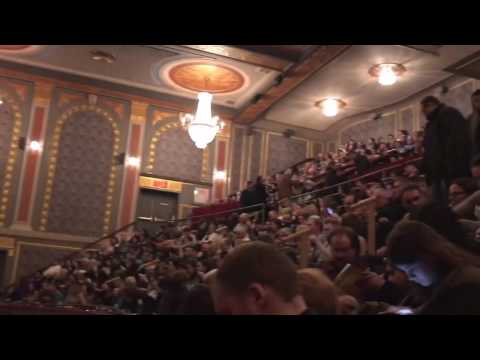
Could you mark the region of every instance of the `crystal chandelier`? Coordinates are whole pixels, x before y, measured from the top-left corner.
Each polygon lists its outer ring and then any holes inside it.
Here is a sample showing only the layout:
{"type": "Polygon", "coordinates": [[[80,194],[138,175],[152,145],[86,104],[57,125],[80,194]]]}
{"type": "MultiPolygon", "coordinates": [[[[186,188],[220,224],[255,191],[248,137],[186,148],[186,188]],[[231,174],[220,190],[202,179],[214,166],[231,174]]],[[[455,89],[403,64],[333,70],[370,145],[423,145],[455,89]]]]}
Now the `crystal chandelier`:
{"type": "Polygon", "coordinates": [[[212,142],[219,131],[223,129],[224,123],[220,121],[218,116],[212,117],[211,105],[213,96],[207,92],[200,92],[198,95],[198,105],[195,115],[187,114],[181,116],[180,120],[183,127],[187,129],[190,137],[198,149],[205,149],[208,144],[212,142]]]}

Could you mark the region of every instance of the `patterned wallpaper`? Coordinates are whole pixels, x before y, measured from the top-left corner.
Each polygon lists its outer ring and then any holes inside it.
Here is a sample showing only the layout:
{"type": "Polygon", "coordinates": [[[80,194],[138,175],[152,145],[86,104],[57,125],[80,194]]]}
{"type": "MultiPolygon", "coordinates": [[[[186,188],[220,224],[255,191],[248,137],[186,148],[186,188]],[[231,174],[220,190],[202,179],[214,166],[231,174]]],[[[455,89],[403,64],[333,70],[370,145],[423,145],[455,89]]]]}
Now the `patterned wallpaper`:
{"type": "Polygon", "coordinates": [[[148,108],[143,151],[142,172],[154,176],[195,183],[212,183],[216,146],[216,142],[212,141],[204,150],[197,148],[186,130],[181,126],[180,117],[181,114],[175,111],[162,108],[153,105],[148,108]]]}
{"type": "Polygon", "coordinates": [[[41,269],[58,260],[63,258],[76,250],[72,249],[42,246],[38,246],[25,244],[21,243],[16,275],[16,279],[19,279],[41,269]]]}
{"type": "MultiPolygon", "coordinates": [[[[6,102],[0,106],[0,180],[2,183],[6,180],[5,176],[8,164],[9,157],[9,153],[11,146],[11,140],[13,132],[14,123],[14,119],[13,112],[10,106],[6,102]]],[[[10,182],[11,180],[11,174],[10,176],[10,182]]]]}
{"type": "Polygon", "coordinates": [[[75,112],[65,123],[61,134],[55,176],[53,182],[52,192],[46,228],[48,232],[66,233],[87,236],[100,236],[102,232],[106,201],[112,163],[114,140],[114,134],[111,124],[101,115],[95,112],[87,111],[75,112]]]}
{"type": "Polygon", "coordinates": [[[267,134],[268,138],[268,159],[267,174],[270,175],[280,171],[282,171],[295,164],[305,159],[307,154],[307,142],[297,139],[287,138],[281,135],[267,134]]]}
{"type": "Polygon", "coordinates": [[[159,138],[155,149],[154,174],[160,176],[197,181],[201,181],[203,151],[197,148],[185,130],[179,126],[170,129],[162,134],[159,138]]]}
{"type": "Polygon", "coordinates": [[[260,175],[261,165],[262,138],[262,132],[254,131],[251,137],[252,144],[250,156],[250,165],[249,180],[254,180],[260,175]]]}
{"type": "Polygon", "coordinates": [[[237,127],[235,127],[234,130],[232,142],[232,160],[231,173],[230,192],[237,192],[240,188],[241,165],[242,153],[243,145],[245,137],[245,129],[237,127]]]}
{"type": "Polygon", "coordinates": [[[0,226],[9,226],[13,221],[18,188],[24,152],[18,148],[18,140],[22,137],[26,137],[32,100],[33,84],[25,82],[8,79],[0,78],[0,98],[3,102],[0,106],[0,226]]]}
{"type": "Polygon", "coordinates": [[[129,126],[130,104],[125,100],[103,96],[90,97],[85,93],[69,89],[54,88],[50,108],[48,115],[44,149],[39,172],[36,197],[34,203],[32,226],[35,230],[91,237],[99,237],[112,231],[117,227],[117,219],[124,169],[123,163],[118,165],[118,155],[125,152],[129,126]]]}
{"type": "Polygon", "coordinates": [[[395,114],[390,114],[377,120],[372,120],[359,123],[352,126],[344,130],[341,134],[341,144],[346,144],[349,138],[351,137],[358,141],[367,142],[370,137],[378,138],[382,137],[386,138],[389,134],[394,134],[395,130],[395,114]]]}

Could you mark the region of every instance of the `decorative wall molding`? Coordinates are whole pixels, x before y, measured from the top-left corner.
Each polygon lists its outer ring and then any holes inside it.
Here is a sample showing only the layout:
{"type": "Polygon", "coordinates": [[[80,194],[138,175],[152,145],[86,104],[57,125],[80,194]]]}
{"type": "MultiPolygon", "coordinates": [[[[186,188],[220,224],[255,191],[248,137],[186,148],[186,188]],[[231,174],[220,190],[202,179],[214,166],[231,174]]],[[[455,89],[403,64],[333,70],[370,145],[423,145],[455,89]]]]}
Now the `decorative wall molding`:
{"type": "MultiPolygon", "coordinates": [[[[153,105],[176,112],[191,112],[194,107],[194,103],[193,101],[189,104],[167,100],[161,100],[157,98],[134,95],[128,92],[108,89],[107,87],[91,86],[80,83],[69,81],[60,80],[56,78],[36,75],[26,72],[0,66],[0,76],[34,82],[42,82],[51,84],[56,87],[61,88],[73,89],[88,94],[93,94],[98,96],[102,96],[116,98],[133,102],[147,103],[153,105]]],[[[222,119],[232,120],[233,115],[224,111],[215,111],[222,119]]]]}
{"type": "MultiPolygon", "coordinates": [[[[17,200],[15,214],[15,226],[24,227],[31,230],[31,222],[34,203],[38,187],[38,176],[42,160],[41,153],[29,151],[28,146],[24,152],[24,157],[23,166],[20,177],[20,182],[21,186],[17,196],[17,200]]],[[[35,140],[41,144],[45,144],[45,136],[51,101],[53,88],[49,83],[36,83],[28,132],[28,143],[35,140]]]]}
{"type": "MultiPolygon", "coordinates": [[[[25,123],[20,101],[14,90],[9,87],[5,82],[2,82],[2,87],[0,87],[0,97],[3,101],[2,110],[6,112],[6,116],[9,116],[7,127],[11,126],[11,133],[9,139],[5,139],[5,147],[3,150],[6,154],[5,168],[1,169],[4,177],[0,179],[1,183],[0,212],[0,227],[6,226],[7,216],[9,209],[15,206],[15,198],[12,192],[15,169],[18,162],[21,158],[19,154],[18,143],[21,135],[24,130],[25,123]]],[[[3,135],[8,135],[4,133],[3,135]]]]}
{"type": "Polygon", "coordinates": [[[13,283],[17,280],[17,276],[19,271],[19,265],[20,259],[22,255],[22,247],[34,247],[55,249],[59,250],[63,250],[71,252],[76,252],[82,249],[79,247],[63,246],[37,243],[21,241],[16,241],[16,245],[14,253],[15,254],[14,261],[13,269],[11,273],[11,277],[10,282],[13,283]]]}
{"type": "Polygon", "coordinates": [[[132,102],[131,107],[130,128],[127,142],[128,144],[126,157],[133,157],[139,159],[139,167],[127,166],[125,162],[125,168],[122,186],[119,216],[117,222],[117,226],[122,227],[134,221],[138,198],[139,178],[140,171],[142,160],[143,138],[144,138],[145,126],[147,115],[148,104],[144,103],[132,102]]]}
{"type": "MultiPolygon", "coordinates": [[[[308,155],[308,140],[306,139],[296,137],[292,136],[291,138],[284,140],[286,141],[291,140],[303,142],[305,143],[305,148],[302,154],[298,153],[297,156],[293,156],[291,161],[288,161],[282,164],[282,168],[278,168],[272,165],[271,150],[272,137],[277,137],[284,138],[283,134],[278,133],[274,132],[267,132],[266,136],[266,147],[267,151],[266,155],[267,157],[266,163],[267,161],[267,176],[271,175],[277,171],[285,170],[289,166],[291,166],[305,159],[308,155]],[[289,165],[288,162],[292,162],[289,165]],[[296,159],[293,158],[296,157],[296,159]]],[[[291,151],[287,150],[287,152],[279,155],[282,159],[285,159],[287,155],[291,156],[292,155],[291,151]]]]}
{"type": "Polygon", "coordinates": [[[47,230],[51,197],[52,195],[56,172],[57,163],[59,155],[59,145],[64,127],[65,123],[72,119],[75,114],[83,112],[93,112],[109,122],[113,133],[113,146],[111,163],[111,167],[105,202],[105,208],[103,226],[103,233],[106,234],[112,229],[112,213],[113,195],[116,179],[116,158],[119,152],[120,132],[117,124],[112,115],[106,110],[94,105],[88,105],[78,105],[71,107],[62,113],[55,122],[52,139],[49,148],[48,170],[45,190],[43,198],[39,230],[43,231],[47,230]]]}

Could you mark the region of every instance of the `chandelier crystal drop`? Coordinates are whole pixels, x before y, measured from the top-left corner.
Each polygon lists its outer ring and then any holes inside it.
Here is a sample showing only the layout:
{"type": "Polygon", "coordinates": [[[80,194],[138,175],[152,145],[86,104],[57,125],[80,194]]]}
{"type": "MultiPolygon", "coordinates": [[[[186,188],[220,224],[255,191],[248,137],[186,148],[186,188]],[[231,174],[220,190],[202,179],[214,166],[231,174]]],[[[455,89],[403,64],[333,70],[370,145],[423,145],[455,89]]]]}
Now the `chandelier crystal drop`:
{"type": "Polygon", "coordinates": [[[224,123],[220,121],[218,116],[212,116],[211,106],[213,97],[209,92],[200,92],[198,95],[198,103],[195,115],[190,114],[186,114],[180,118],[182,124],[187,130],[191,139],[199,149],[205,149],[215,138],[218,132],[223,129],[224,123]]]}

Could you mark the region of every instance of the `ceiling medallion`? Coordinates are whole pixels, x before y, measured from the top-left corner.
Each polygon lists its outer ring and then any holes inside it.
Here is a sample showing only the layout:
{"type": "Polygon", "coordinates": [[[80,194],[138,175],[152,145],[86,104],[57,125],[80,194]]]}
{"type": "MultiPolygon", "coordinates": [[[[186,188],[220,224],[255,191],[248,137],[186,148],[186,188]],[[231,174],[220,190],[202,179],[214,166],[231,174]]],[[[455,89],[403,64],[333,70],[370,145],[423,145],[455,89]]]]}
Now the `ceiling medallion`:
{"type": "Polygon", "coordinates": [[[175,65],[168,70],[167,74],[170,81],[180,88],[195,92],[207,92],[213,94],[225,94],[234,92],[242,88],[246,83],[246,77],[239,71],[230,66],[211,62],[190,61],[175,65]]]}
{"type": "Polygon", "coordinates": [[[377,78],[378,83],[384,86],[389,86],[395,84],[398,80],[398,78],[404,74],[407,70],[403,65],[394,63],[383,63],[375,65],[369,69],[369,73],[372,77],[377,78]]]}

